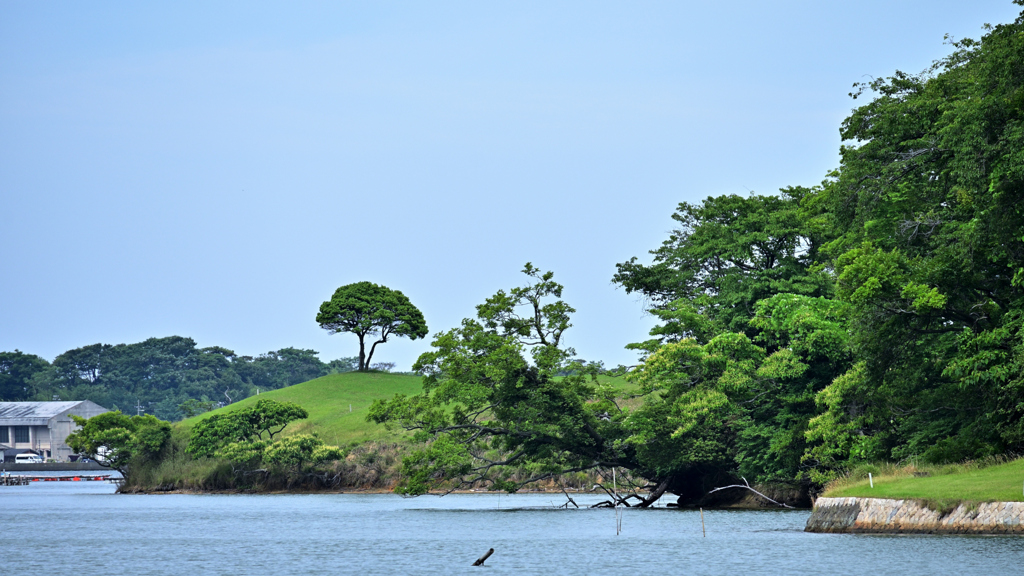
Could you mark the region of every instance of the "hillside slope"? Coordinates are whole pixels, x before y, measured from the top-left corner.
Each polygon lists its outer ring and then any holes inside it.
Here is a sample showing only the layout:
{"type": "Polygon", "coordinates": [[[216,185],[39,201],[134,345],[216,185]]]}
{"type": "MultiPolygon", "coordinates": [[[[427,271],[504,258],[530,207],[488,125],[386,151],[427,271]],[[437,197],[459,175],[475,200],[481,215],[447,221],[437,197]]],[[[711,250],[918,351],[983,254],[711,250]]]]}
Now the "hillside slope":
{"type": "MultiPolygon", "coordinates": [[[[369,441],[396,441],[407,435],[402,431],[388,431],[382,426],[366,421],[368,409],[373,400],[389,398],[397,393],[409,395],[422,393],[422,379],[418,376],[370,372],[350,372],[329,375],[291,386],[263,393],[181,422],[185,427],[210,416],[249,406],[260,398],[293,402],[309,411],[309,418],[289,425],[284,431],[285,435],[300,433],[316,433],[326,444],[342,446],[369,441]]],[[[625,396],[635,393],[637,387],[623,378],[602,376],[600,381],[617,389],[625,396]]],[[[626,400],[619,403],[624,407],[639,402],[626,400]]]]}
{"type": "Polygon", "coordinates": [[[397,393],[409,395],[421,393],[422,386],[420,377],[400,374],[348,372],[341,374],[333,374],[284,388],[263,393],[184,421],[182,425],[186,426],[210,416],[249,406],[260,398],[293,402],[309,411],[309,418],[291,424],[283,431],[287,435],[298,433],[316,433],[326,444],[342,446],[372,440],[397,440],[405,434],[399,431],[388,432],[384,427],[366,421],[367,410],[374,399],[389,398],[397,393]]]}

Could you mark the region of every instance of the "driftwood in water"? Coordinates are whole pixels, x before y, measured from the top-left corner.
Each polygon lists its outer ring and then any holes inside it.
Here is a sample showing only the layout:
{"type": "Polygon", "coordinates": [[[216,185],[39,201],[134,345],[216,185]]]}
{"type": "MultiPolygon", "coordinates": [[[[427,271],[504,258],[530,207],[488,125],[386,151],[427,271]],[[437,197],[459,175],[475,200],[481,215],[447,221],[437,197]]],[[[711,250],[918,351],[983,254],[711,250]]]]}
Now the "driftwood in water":
{"type": "Polygon", "coordinates": [[[567,509],[569,504],[571,503],[573,505],[578,509],[579,505],[569,496],[564,487],[562,487],[563,494],[565,494],[567,501],[562,507],[566,508],[567,509]]]}
{"type": "Polygon", "coordinates": [[[745,478],[741,477],[744,481],[744,485],[733,485],[716,488],[709,491],[708,494],[727,489],[734,488],[739,488],[746,489],[756,494],[762,498],[770,502],[779,506],[792,509],[793,507],[787,504],[779,502],[768,497],[762,493],[752,488],[749,483],[745,478]]]}
{"type": "Polygon", "coordinates": [[[670,481],[666,479],[656,485],[648,485],[643,488],[651,490],[646,498],[638,494],[634,491],[624,496],[600,484],[595,484],[593,488],[601,488],[611,499],[599,503],[592,505],[591,508],[608,507],[618,507],[618,506],[646,508],[654,504],[667,490],[670,481]],[[630,504],[629,499],[637,499],[638,503],[630,504]]]}
{"type": "Polygon", "coordinates": [[[482,566],[487,559],[494,553],[494,549],[491,548],[482,556],[473,563],[472,566],[482,566]]]}

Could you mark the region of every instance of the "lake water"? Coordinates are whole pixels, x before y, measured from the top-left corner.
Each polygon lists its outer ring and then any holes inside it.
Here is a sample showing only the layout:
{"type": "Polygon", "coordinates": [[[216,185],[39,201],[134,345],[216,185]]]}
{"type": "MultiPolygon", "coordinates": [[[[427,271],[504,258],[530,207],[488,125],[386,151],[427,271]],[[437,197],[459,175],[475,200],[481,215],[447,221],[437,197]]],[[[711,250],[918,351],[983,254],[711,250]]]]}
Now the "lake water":
{"type": "MultiPolygon", "coordinates": [[[[615,533],[615,511],[608,509],[557,509],[565,497],[551,494],[476,494],[403,498],[393,495],[331,494],[295,495],[115,495],[113,485],[100,482],[45,482],[23,487],[0,487],[4,551],[3,574],[138,575],[250,574],[297,575],[334,574],[610,574],[752,575],[761,574],[913,575],[950,574],[1024,574],[1024,537],[824,535],[802,533],[809,511],[704,511],[707,536],[702,536],[700,512],[663,509],[623,511],[621,535],[615,533]],[[483,568],[471,568],[472,562],[492,546],[496,550],[483,568]]],[[[601,499],[590,495],[575,498],[580,504],[601,499]]]]}

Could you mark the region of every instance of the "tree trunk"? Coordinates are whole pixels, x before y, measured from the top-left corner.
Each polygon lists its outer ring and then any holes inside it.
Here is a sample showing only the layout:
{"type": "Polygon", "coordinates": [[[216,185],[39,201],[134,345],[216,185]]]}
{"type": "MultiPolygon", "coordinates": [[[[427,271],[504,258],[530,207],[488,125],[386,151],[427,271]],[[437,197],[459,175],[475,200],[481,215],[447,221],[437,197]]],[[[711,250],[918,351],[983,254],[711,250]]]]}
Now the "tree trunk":
{"type": "Polygon", "coordinates": [[[373,343],[371,347],[370,352],[366,359],[367,370],[368,369],[377,344],[386,342],[386,337],[385,339],[379,340],[373,343]]]}
{"type": "Polygon", "coordinates": [[[359,347],[358,370],[359,372],[366,371],[367,368],[365,358],[365,353],[364,334],[358,334],[360,349],[359,347]]]}
{"type": "Polygon", "coordinates": [[[669,485],[670,479],[665,479],[657,485],[657,486],[648,496],[643,502],[638,505],[638,507],[643,508],[649,507],[657,501],[666,491],[669,485]]]}

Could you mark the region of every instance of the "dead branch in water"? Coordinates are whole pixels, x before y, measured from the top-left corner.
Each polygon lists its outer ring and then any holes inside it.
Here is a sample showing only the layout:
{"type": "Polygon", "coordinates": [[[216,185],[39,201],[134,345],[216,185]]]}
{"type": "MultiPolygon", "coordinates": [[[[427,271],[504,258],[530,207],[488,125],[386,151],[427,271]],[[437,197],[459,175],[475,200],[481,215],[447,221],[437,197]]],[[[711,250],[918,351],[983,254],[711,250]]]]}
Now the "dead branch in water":
{"type": "Polygon", "coordinates": [[[592,505],[591,508],[600,507],[616,507],[621,504],[626,507],[634,507],[645,508],[651,506],[666,492],[670,480],[666,479],[658,484],[649,484],[639,489],[649,491],[646,498],[637,493],[635,488],[631,488],[631,493],[624,496],[620,495],[600,484],[595,484],[594,488],[601,488],[611,499],[592,505]],[[633,504],[628,503],[632,497],[640,502],[633,504]]]}
{"type": "Polygon", "coordinates": [[[773,500],[762,493],[752,488],[744,477],[740,477],[744,480],[744,485],[732,485],[716,488],[709,491],[708,494],[727,489],[734,488],[741,488],[753,492],[762,498],[772,503],[782,507],[793,509],[793,507],[783,503],[773,500]]]}
{"type": "Polygon", "coordinates": [[[561,488],[563,492],[567,499],[567,502],[561,506],[567,509],[570,503],[578,509],[579,507],[577,503],[570,497],[564,487],[563,485],[561,488]]]}

